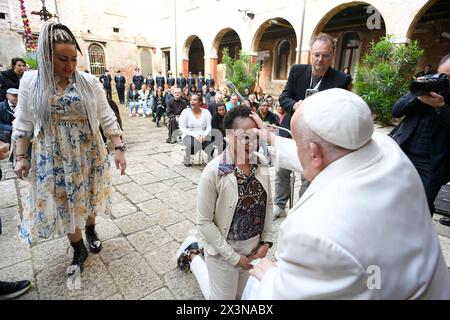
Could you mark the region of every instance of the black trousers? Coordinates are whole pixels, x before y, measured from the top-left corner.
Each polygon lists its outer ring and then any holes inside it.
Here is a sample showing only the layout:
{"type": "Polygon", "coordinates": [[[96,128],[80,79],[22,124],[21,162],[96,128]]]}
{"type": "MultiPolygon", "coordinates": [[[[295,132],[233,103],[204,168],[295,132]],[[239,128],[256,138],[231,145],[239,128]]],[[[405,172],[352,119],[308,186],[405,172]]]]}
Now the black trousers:
{"type": "Polygon", "coordinates": [[[105,92],[106,90],[107,96],[108,98],[112,100],[112,91],[111,87],[107,88],[104,88],[105,92]]]}
{"type": "Polygon", "coordinates": [[[175,137],[173,136],[175,131],[178,129],[178,125],[175,116],[169,116],[168,125],[168,139],[174,140],[178,137],[175,137]]]}
{"type": "Polygon", "coordinates": [[[190,156],[193,155],[197,154],[200,150],[205,150],[208,156],[208,161],[212,160],[214,151],[214,146],[212,142],[210,141],[204,141],[200,143],[191,136],[185,136],[183,140],[183,144],[186,146],[185,151],[185,163],[190,163],[190,156]]]}
{"type": "Polygon", "coordinates": [[[429,156],[423,156],[415,155],[410,153],[406,153],[415,167],[422,181],[425,191],[431,215],[432,217],[435,209],[434,202],[441,188],[441,184],[433,178],[433,174],[434,170],[430,163],[429,156]]]}
{"type": "Polygon", "coordinates": [[[124,104],[125,100],[125,88],[123,87],[124,88],[118,87],[116,87],[116,92],[117,90],[119,100],[121,104],[124,104]]]}

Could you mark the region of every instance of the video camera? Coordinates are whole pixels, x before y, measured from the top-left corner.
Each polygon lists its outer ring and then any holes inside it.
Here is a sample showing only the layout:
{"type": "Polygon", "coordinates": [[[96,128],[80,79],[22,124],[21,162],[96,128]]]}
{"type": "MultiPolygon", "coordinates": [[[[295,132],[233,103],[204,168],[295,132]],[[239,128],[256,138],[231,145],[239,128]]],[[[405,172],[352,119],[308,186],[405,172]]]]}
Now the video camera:
{"type": "Polygon", "coordinates": [[[449,81],[450,77],[446,74],[440,73],[436,73],[438,74],[434,74],[426,75],[418,79],[414,80],[411,85],[410,90],[415,96],[419,97],[427,94],[430,92],[434,92],[440,95],[447,95],[449,90],[449,81]]]}

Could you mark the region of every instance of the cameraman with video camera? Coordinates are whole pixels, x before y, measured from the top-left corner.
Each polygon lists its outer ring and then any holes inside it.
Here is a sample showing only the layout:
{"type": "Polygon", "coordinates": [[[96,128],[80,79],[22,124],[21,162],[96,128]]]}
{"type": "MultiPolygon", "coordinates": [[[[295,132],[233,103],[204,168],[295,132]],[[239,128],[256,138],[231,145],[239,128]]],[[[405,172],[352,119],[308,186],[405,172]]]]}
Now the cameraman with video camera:
{"type": "MultiPolygon", "coordinates": [[[[405,117],[402,121],[390,134],[399,145],[417,169],[424,186],[431,215],[434,213],[434,201],[442,185],[450,182],[450,79],[450,53],[441,59],[437,74],[419,78],[413,82],[410,92],[398,100],[393,107],[392,115],[397,118],[405,117]]],[[[450,218],[441,218],[440,223],[450,226],[450,218]]]]}

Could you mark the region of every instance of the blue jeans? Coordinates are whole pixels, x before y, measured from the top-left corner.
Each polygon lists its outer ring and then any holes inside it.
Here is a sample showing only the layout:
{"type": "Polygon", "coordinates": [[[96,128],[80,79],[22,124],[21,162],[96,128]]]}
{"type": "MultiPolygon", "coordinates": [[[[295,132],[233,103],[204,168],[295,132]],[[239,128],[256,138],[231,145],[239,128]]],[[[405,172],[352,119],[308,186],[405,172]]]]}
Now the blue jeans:
{"type": "Polygon", "coordinates": [[[139,106],[139,103],[134,101],[130,101],[129,104],[130,113],[131,115],[134,107],[137,115],[138,112],[139,106]]]}
{"type": "Polygon", "coordinates": [[[139,103],[139,104],[142,108],[143,112],[143,116],[147,116],[148,110],[148,108],[147,101],[145,101],[141,100],[139,103]]]}

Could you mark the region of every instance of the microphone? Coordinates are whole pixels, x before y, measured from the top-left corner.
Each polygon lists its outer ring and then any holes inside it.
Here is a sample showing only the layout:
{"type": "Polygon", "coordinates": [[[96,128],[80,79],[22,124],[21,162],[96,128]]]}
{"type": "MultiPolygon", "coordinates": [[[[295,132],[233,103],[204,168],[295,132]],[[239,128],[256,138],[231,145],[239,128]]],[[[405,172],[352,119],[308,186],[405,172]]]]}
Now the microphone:
{"type": "Polygon", "coordinates": [[[245,100],[233,83],[233,82],[227,79],[226,78],[226,83],[227,87],[235,93],[238,97],[241,103],[242,102],[245,100]]]}

